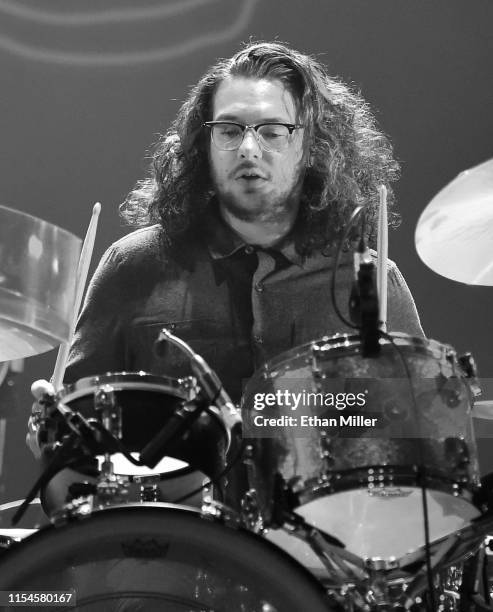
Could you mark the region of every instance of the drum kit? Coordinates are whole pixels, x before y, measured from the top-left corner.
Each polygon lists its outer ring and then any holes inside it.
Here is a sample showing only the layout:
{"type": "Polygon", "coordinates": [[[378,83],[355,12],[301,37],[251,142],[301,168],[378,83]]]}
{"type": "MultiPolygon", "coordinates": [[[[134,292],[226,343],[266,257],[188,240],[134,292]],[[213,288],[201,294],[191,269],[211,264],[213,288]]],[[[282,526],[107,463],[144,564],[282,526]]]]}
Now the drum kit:
{"type": "MultiPolygon", "coordinates": [[[[283,353],[265,364],[247,383],[241,402],[241,418],[211,367],[183,341],[164,328],[156,342],[172,343],[188,357],[193,375],[179,380],[143,372],[107,373],[62,385],[66,349],[74,328],[74,315],[87,269],[81,272],[81,241],[56,226],[0,206],[0,361],[19,359],[62,345],[52,393],[46,393],[36,415],[43,473],[24,501],[1,505],[2,526],[7,515],[17,524],[0,532],[0,609],[20,603],[93,612],[97,610],[289,612],[415,610],[444,611],[491,610],[485,569],[493,523],[489,488],[481,485],[472,420],[475,398],[481,393],[472,356],[458,356],[451,346],[398,333],[382,333],[378,355],[366,355],[360,335],[323,337],[283,353]],[[355,426],[347,436],[326,417],[335,411],[305,403],[302,416],[315,426],[254,428],[255,417],[275,421],[281,413],[278,403],[257,408],[256,399],[283,395],[365,397],[364,405],[350,412],[334,410],[355,426]],[[226,480],[242,465],[249,482],[239,508],[231,509],[222,497],[226,480]],[[36,493],[49,520],[40,530],[19,527],[31,515],[41,515],[36,493]],[[379,427],[364,426],[375,417],[379,427]]],[[[493,285],[485,232],[486,201],[493,203],[493,164],[492,160],[462,174],[431,201],[419,221],[416,233],[417,252],[431,268],[447,277],[469,283],[493,285]],[[450,266],[448,252],[452,243],[468,252],[462,266],[450,266]],[[455,212],[466,191],[472,220],[455,212]]],[[[491,418],[491,404],[482,402],[480,416],[491,418]]]]}

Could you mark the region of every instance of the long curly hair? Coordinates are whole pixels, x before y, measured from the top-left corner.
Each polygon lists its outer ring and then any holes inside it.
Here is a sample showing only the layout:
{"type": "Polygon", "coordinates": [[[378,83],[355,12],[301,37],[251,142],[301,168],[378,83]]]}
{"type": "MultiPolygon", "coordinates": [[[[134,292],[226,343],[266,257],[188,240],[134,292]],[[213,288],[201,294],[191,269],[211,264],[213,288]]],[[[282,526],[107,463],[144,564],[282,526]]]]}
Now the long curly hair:
{"type": "Polygon", "coordinates": [[[295,229],[296,249],[304,255],[314,250],[329,251],[342,234],[355,207],[364,203],[366,210],[366,235],[374,246],[379,202],[378,185],[385,184],[388,191],[389,223],[397,226],[399,216],[390,210],[395,199],[391,185],[398,177],[400,171],[388,139],[380,130],[375,118],[365,100],[337,77],[329,76],[324,65],[314,58],[278,42],[255,42],[247,45],[229,59],[222,59],[210,68],[193,89],[179,111],[168,132],[160,137],[152,152],[149,177],[139,181],[120,207],[121,216],[131,225],[142,226],[159,222],[162,226],[165,245],[170,245],[186,233],[197,231],[214,195],[208,156],[210,141],[209,131],[203,128],[203,123],[212,119],[213,97],[220,83],[226,78],[236,76],[275,79],[283,83],[297,102],[300,122],[304,124],[307,167],[302,188],[300,207],[295,229]]]}

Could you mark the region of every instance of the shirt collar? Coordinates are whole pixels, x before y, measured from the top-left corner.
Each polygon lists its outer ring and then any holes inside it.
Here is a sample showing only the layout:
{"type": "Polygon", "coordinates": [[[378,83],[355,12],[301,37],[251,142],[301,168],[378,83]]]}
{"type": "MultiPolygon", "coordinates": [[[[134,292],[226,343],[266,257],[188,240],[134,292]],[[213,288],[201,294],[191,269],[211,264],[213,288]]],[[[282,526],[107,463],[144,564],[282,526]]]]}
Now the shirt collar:
{"type": "MultiPolygon", "coordinates": [[[[240,250],[245,249],[249,246],[224,220],[220,214],[217,202],[211,202],[205,224],[205,229],[206,243],[211,257],[215,260],[220,260],[229,257],[240,250]]],[[[305,258],[296,251],[294,240],[291,234],[284,238],[280,244],[265,250],[276,251],[284,256],[289,262],[298,266],[303,267],[305,258]]]]}

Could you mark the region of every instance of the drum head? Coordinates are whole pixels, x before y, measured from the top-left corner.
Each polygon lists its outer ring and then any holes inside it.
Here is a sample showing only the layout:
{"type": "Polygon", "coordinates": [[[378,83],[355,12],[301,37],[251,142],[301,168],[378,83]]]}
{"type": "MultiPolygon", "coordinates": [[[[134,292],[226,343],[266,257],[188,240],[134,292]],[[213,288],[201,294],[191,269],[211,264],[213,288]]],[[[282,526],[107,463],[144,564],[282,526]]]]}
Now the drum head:
{"type": "Polygon", "coordinates": [[[75,591],[76,603],[70,610],[85,612],[188,612],[199,611],[298,612],[303,609],[312,612],[326,612],[331,609],[321,586],[307,571],[279,549],[252,533],[226,527],[219,522],[206,519],[194,510],[155,504],[144,506],[118,507],[99,512],[89,518],[59,528],[49,527],[28,538],[5,554],[0,562],[0,590],[75,591]]]}

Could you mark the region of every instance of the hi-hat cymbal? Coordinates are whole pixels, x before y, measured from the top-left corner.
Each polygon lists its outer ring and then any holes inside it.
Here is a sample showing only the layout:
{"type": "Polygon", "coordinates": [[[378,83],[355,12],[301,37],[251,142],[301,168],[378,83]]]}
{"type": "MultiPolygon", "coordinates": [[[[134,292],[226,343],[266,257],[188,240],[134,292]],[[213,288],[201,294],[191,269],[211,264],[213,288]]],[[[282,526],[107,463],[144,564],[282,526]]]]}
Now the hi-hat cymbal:
{"type": "Polygon", "coordinates": [[[416,249],[423,262],[434,271],[447,278],[468,284],[493,286],[493,158],[473,168],[461,173],[432,199],[422,214],[418,222],[415,235],[416,249]]]}
{"type": "Polygon", "coordinates": [[[76,275],[82,240],[72,234],[56,226],[32,216],[0,205],[0,362],[26,357],[43,352],[55,347],[69,339],[75,293],[76,275]]]}

